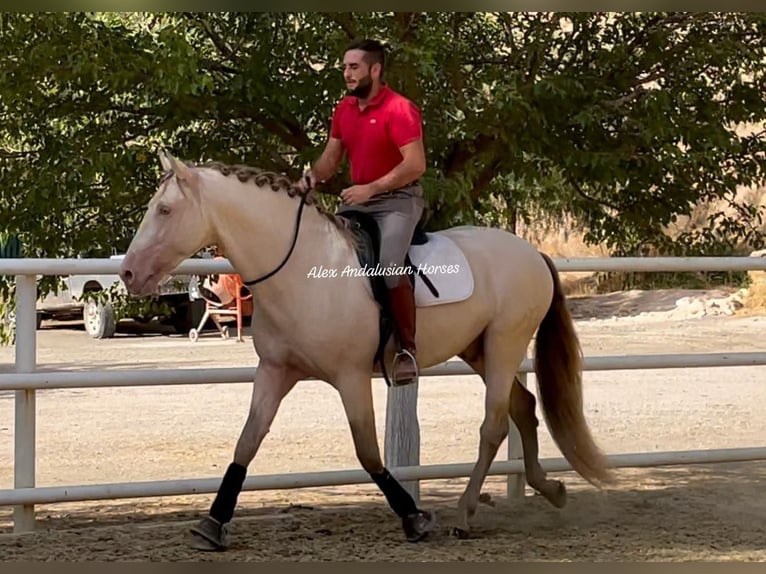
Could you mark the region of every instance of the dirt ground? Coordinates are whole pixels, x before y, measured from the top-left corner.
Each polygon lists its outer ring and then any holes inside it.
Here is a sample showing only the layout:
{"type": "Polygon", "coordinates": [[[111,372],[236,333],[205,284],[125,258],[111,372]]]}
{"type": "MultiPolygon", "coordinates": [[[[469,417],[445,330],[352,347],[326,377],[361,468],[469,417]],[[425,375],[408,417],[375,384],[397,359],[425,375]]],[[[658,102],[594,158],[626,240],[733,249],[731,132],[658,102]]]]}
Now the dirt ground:
{"type": "MultiPolygon", "coordinates": [[[[199,554],[186,546],[187,528],[206,512],[213,497],[209,494],[38,506],[38,530],[33,534],[12,535],[11,508],[0,508],[0,560],[201,560],[508,561],[513,560],[766,561],[766,462],[619,470],[620,485],[601,493],[569,473],[556,473],[569,486],[569,506],[559,511],[531,492],[522,502],[507,502],[504,477],[489,476],[485,488],[492,502],[480,506],[473,538],[464,541],[449,537],[448,530],[456,518],[457,501],[467,478],[421,482],[422,506],[436,510],[440,527],[428,541],[413,545],[404,541],[398,522],[372,485],[242,493],[231,530],[234,547],[224,554],[199,554]]],[[[249,407],[249,384],[114,388],[38,392],[37,486],[49,486],[189,478],[221,478],[249,407]]],[[[585,372],[585,408],[596,439],[609,454],[658,451],[763,446],[766,431],[764,367],[585,372]]],[[[766,315],[729,316],[720,301],[729,294],[673,291],[632,292],[572,299],[572,305],[585,356],[662,353],[762,351],[766,333],[766,315]]],[[[211,332],[194,344],[184,337],[122,328],[115,340],[90,340],[80,327],[50,322],[38,332],[38,362],[42,368],[70,369],[181,368],[254,365],[256,358],[250,342],[223,341],[211,332]]],[[[300,383],[285,400],[270,433],[249,470],[250,475],[358,468],[341,404],[329,385],[309,381],[300,383]]],[[[477,377],[426,377],[420,384],[421,463],[473,462],[476,457],[484,391],[477,377]]],[[[0,489],[13,487],[13,394],[0,394],[0,489]]],[[[387,389],[382,381],[374,382],[374,397],[382,450],[387,389]]],[[[560,457],[544,426],[540,427],[540,457],[560,457]]],[[[13,370],[13,349],[0,348],[0,372],[13,370]]]]}

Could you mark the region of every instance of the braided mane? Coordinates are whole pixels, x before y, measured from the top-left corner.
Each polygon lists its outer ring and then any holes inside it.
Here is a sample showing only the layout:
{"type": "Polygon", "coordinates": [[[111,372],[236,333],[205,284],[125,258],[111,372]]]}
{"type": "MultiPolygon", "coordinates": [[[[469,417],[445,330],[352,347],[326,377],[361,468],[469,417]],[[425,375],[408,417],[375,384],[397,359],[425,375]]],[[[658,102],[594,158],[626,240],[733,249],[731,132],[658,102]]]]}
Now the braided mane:
{"type": "MultiPolygon", "coordinates": [[[[188,161],[182,162],[190,168],[211,168],[226,176],[235,176],[242,183],[253,183],[260,188],[270,187],[272,191],[286,193],[291,197],[302,196],[303,192],[297,188],[291,180],[285,175],[255,167],[242,164],[228,164],[218,161],[209,161],[198,164],[188,161]]],[[[335,215],[324,208],[316,199],[312,192],[307,192],[305,200],[305,204],[313,207],[331,222],[351,244],[355,245],[356,241],[347,218],[335,215]]],[[[168,180],[173,174],[172,170],[164,173],[160,180],[160,184],[168,180]]]]}

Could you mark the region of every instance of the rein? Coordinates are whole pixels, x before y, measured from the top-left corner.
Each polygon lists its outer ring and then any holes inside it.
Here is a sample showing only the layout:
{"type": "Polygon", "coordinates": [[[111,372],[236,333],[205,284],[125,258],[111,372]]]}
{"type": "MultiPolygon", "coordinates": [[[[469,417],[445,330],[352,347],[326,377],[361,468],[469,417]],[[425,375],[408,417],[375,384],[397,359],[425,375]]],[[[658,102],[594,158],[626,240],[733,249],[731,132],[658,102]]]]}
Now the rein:
{"type": "Polygon", "coordinates": [[[266,280],[275,274],[285,265],[292,253],[296,244],[300,225],[302,212],[305,204],[308,193],[308,191],[301,195],[301,199],[296,218],[291,246],[288,252],[278,267],[267,274],[259,278],[244,282],[244,285],[249,287],[266,280]]]}

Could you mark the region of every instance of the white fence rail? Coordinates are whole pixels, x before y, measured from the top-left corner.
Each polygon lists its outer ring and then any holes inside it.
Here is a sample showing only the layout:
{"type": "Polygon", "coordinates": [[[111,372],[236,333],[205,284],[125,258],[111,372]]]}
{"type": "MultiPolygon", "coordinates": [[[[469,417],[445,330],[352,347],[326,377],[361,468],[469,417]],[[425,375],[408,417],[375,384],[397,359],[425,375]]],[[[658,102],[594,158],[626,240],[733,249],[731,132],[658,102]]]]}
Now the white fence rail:
{"type": "MultiPolygon", "coordinates": [[[[0,374],[0,391],[15,391],[14,489],[0,490],[0,505],[14,505],[14,531],[33,531],[35,524],[34,505],[47,503],[215,492],[221,479],[201,479],[102,484],[83,486],[35,487],[36,437],[36,390],[252,382],[255,368],[231,368],[121,371],[95,370],[79,372],[38,371],[36,367],[36,275],[69,275],[117,272],[121,261],[106,259],[0,259],[0,275],[16,275],[16,330],[15,373],[0,374]]],[[[420,480],[469,476],[473,463],[419,466],[419,440],[416,416],[417,387],[412,386],[389,390],[389,406],[396,393],[406,393],[408,420],[386,419],[386,463],[417,497],[420,480]],[[411,429],[409,436],[400,436],[403,428],[411,429]]],[[[631,258],[575,258],[554,260],[559,271],[643,271],[647,272],[678,271],[682,272],[766,270],[766,258],[744,257],[631,258]]],[[[717,354],[680,354],[585,357],[584,370],[613,370],[766,365],[766,352],[717,354]]],[[[635,467],[741,461],[766,460],[766,447],[712,450],[622,454],[608,457],[616,467],[635,467]]],[[[371,478],[361,470],[334,471],[251,476],[245,481],[244,490],[282,489],[368,483],[371,478]]],[[[508,460],[494,462],[489,474],[508,476],[508,495],[516,497],[524,495],[523,466],[518,436],[513,426],[508,442],[508,460]]],[[[227,261],[189,259],[180,265],[174,273],[191,274],[225,273],[234,271],[227,261]]],[[[450,361],[421,372],[423,376],[474,374],[463,361],[450,361]]],[[[549,472],[569,470],[570,466],[561,458],[541,459],[542,466],[549,472]]],[[[524,360],[521,371],[522,380],[532,369],[531,360],[524,360]]]]}

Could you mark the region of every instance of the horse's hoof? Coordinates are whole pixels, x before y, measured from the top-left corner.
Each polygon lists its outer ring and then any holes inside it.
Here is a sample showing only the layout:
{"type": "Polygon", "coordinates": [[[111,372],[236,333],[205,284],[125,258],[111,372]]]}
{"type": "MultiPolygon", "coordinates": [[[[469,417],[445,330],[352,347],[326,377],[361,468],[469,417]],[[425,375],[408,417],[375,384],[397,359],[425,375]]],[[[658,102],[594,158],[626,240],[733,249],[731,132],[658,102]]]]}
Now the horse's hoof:
{"type": "Polygon", "coordinates": [[[542,494],[551,504],[557,508],[563,508],[567,502],[567,492],[564,483],[560,481],[550,481],[553,488],[547,489],[542,494]]]}
{"type": "Polygon", "coordinates": [[[459,527],[452,527],[450,531],[450,535],[458,539],[467,539],[471,537],[469,531],[459,527]]]}
{"type": "Polygon", "coordinates": [[[416,514],[412,514],[407,516],[402,519],[402,524],[406,537],[409,542],[418,542],[427,536],[433,529],[436,522],[435,515],[429,511],[419,510],[416,514]]]}
{"type": "Polygon", "coordinates": [[[216,520],[209,516],[200,520],[197,526],[191,528],[192,538],[191,546],[194,548],[201,551],[220,551],[224,550],[228,547],[229,539],[227,527],[216,520]]]}
{"type": "Polygon", "coordinates": [[[492,507],[496,507],[496,504],[489,493],[481,493],[479,497],[479,503],[482,503],[492,507]]]}

